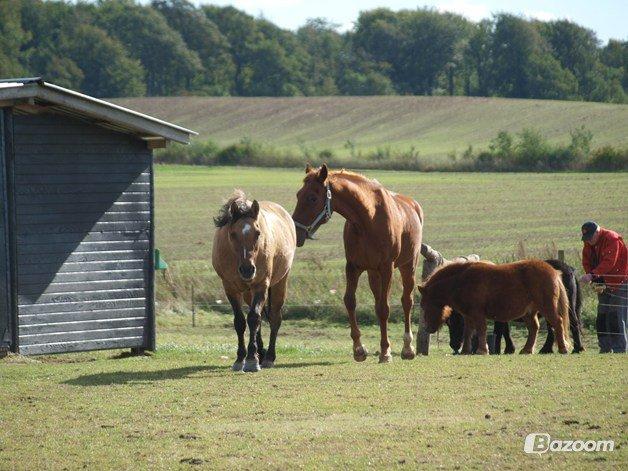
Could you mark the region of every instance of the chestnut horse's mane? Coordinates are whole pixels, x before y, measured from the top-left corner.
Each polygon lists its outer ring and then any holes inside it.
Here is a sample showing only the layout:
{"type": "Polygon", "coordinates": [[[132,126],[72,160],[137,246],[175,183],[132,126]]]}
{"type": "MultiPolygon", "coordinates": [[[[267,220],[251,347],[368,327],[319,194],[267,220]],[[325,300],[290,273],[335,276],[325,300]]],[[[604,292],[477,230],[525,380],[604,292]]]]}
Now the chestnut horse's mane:
{"type": "Polygon", "coordinates": [[[214,223],[217,228],[220,228],[233,223],[238,219],[251,215],[251,203],[247,198],[244,192],[239,189],[235,189],[231,197],[230,196],[220,209],[216,217],[214,217],[214,223]],[[238,207],[238,212],[234,216],[230,209],[234,202],[236,202],[238,207]]]}
{"type": "MultiPolygon", "coordinates": [[[[329,170],[329,174],[328,178],[333,179],[334,177],[341,176],[347,179],[356,183],[361,183],[373,185],[377,187],[382,187],[381,183],[375,179],[371,179],[359,173],[347,170],[343,168],[339,170],[329,170]]],[[[308,173],[304,179],[304,183],[316,177],[316,173],[308,173]]]]}

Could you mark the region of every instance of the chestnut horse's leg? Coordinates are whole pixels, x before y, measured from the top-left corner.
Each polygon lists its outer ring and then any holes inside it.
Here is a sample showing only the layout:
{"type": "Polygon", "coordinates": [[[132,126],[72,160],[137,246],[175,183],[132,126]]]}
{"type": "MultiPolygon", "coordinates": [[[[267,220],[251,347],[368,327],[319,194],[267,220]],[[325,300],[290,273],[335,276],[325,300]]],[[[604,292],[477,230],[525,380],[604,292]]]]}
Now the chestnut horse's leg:
{"type": "Polygon", "coordinates": [[[404,312],[404,345],[401,354],[401,359],[411,359],[415,358],[415,351],[412,344],[413,340],[411,325],[411,317],[413,305],[413,293],[415,285],[415,278],[414,273],[415,269],[414,264],[409,264],[399,267],[402,279],[403,289],[402,299],[401,299],[404,312]]]}
{"type": "Polygon", "coordinates": [[[262,368],[268,368],[273,367],[276,356],[275,348],[277,335],[282,321],[282,315],[281,310],[285,301],[287,293],[287,286],[288,274],[283,279],[270,289],[270,310],[269,314],[270,332],[270,338],[267,351],[262,363],[262,368]]]}
{"type": "Polygon", "coordinates": [[[231,293],[227,293],[227,297],[232,307],[234,315],[234,328],[238,337],[238,343],[237,358],[232,367],[232,371],[241,371],[243,367],[243,361],[246,354],[246,349],[244,341],[244,335],[246,327],[246,321],[242,309],[242,294],[233,292],[231,293]]]}
{"type": "Polygon", "coordinates": [[[344,301],[348,314],[351,331],[351,335],[353,342],[353,351],[354,359],[359,362],[364,361],[366,358],[368,353],[361,341],[361,334],[357,323],[356,314],[356,299],[355,295],[357,288],[359,278],[363,271],[362,269],[359,269],[349,262],[347,262],[345,270],[346,274],[346,288],[344,297],[344,301]]]}
{"type": "Polygon", "coordinates": [[[534,349],[535,344],[539,329],[539,322],[538,318],[537,313],[533,313],[525,316],[524,319],[528,329],[528,337],[526,343],[520,352],[520,354],[532,354],[534,349]]]}
{"type": "Polygon", "coordinates": [[[487,323],[485,317],[478,317],[475,323],[476,327],[478,343],[476,354],[481,355],[488,355],[489,351],[487,341],[487,323]]]}
{"type": "Polygon", "coordinates": [[[390,309],[388,300],[390,292],[392,277],[392,265],[376,270],[368,270],[369,283],[376,302],[376,311],[380,326],[380,352],[379,363],[385,363],[392,361],[392,357],[391,352],[387,329],[390,309]]]}
{"type": "Polygon", "coordinates": [[[261,323],[261,314],[266,301],[267,289],[264,285],[258,290],[253,293],[253,297],[248,316],[247,317],[247,322],[249,329],[249,341],[246,358],[244,364],[243,371],[250,372],[255,372],[260,370],[259,355],[258,356],[257,336],[261,323]]]}

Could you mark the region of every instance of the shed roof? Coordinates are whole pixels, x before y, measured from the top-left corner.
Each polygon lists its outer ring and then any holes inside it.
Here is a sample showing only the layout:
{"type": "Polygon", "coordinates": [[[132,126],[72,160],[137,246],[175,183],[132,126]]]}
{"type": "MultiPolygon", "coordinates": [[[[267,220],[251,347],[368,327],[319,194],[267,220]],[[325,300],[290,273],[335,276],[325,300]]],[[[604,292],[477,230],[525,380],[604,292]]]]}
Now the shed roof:
{"type": "Polygon", "coordinates": [[[198,135],[193,131],[129,109],[46,82],[40,77],[32,78],[8,79],[0,80],[0,106],[14,106],[25,112],[36,112],[43,109],[47,109],[87,119],[97,125],[128,133],[135,134],[148,141],[155,140],[168,140],[188,144],[192,135],[198,135]]]}

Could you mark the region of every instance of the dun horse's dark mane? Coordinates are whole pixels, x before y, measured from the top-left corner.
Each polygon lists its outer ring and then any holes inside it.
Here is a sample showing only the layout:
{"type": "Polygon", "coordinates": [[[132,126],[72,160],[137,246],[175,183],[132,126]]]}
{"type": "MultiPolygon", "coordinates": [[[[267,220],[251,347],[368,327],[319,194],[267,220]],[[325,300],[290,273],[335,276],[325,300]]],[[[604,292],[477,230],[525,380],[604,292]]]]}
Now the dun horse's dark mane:
{"type": "Polygon", "coordinates": [[[220,228],[230,224],[243,217],[252,216],[251,205],[243,191],[238,189],[234,191],[233,195],[228,199],[220,209],[216,217],[214,217],[214,223],[217,228],[220,228]],[[230,209],[234,202],[236,202],[238,207],[238,211],[234,216],[230,209]]]}

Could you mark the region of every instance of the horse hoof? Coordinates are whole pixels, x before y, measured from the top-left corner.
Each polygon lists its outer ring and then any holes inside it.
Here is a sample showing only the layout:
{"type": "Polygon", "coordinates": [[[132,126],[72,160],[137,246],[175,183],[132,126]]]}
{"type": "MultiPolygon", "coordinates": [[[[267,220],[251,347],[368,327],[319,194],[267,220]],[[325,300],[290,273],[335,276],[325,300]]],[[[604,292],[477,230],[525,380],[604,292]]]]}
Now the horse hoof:
{"type": "Polygon", "coordinates": [[[388,363],[392,362],[392,355],[389,353],[385,355],[380,355],[379,359],[379,363],[388,363]]]}
{"type": "Polygon", "coordinates": [[[236,361],[232,366],[232,371],[237,372],[238,372],[242,371],[243,367],[243,362],[240,362],[236,361]]]}
{"type": "Polygon", "coordinates": [[[580,348],[575,348],[573,349],[572,354],[577,354],[586,350],[585,349],[584,347],[578,347],[580,348]]]}
{"type": "Polygon", "coordinates": [[[264,360],[261,365],[261,366],[263,369],[272,368],[274,367],[274,362],[269,360],[264,360]]]}
{"type": "Polygon", "coordinates": [[[366,360],[368,353],[366,348],[362,345],[361,346],[354,350],[354,360],[358,362],[362,362],[366,360]]]}
{"type": "Polygon", "coordinates": [[[259,361],[256,357],[256,359],[246,359],[244,363],[243,371],[246,372],[257,372],[261,370],[260,363],[259,365],[259,361]]]}
{"type": "Polygon", "coordinates": [[[559,353],[562,354],[568,354],[568,350],[565,348],[563,349],[559,349],[559,353]]]}
{"type": "Polygon", "coordinates": [[[416,356],[415,351],[411,348],[406,349],[404,348],[401,353],[401,358],[404,360],[411,360],[415,358],[416,356]]]}
{"type": "Polygon", "coordinates": [[[526,350],[527,349],[522,349],[520,352],[520,354],[532,354],[532,351],[526,350]]]}

